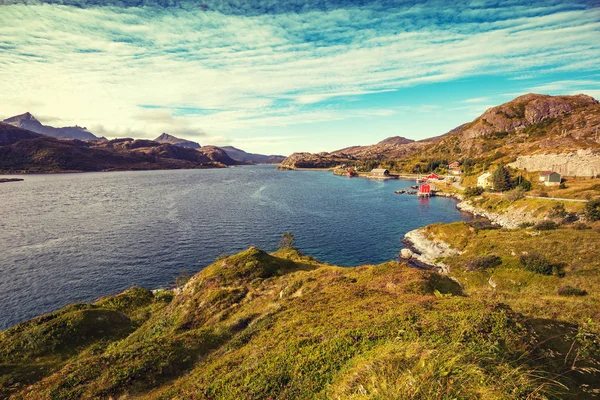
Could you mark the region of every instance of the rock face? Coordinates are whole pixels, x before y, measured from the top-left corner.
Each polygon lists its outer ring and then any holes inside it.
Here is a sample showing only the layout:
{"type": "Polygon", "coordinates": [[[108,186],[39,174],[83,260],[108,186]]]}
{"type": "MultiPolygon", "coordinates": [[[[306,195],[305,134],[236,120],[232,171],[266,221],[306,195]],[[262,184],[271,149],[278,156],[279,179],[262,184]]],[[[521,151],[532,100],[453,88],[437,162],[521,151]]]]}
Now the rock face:
{"type": "Polygon", "coordinates": [[[522,129],[549,119],[555,118],[571,112],[579,108],[583,108],[592,105],[597,105],[598,101],[589,96],[581,94],[573,96],[554,96],[534,94],[530,93],[516,98],[510,102],[489,109],[478,118],[462,130],[462,135],[463,139],[472,139],[496,132],[508,132],[522,129]]]}
{"type": "Polygon", "coordinates": [[[5,123],[31,131],[37,133],[57,138],[63,138],[85,140],[100,140],[105,139],[96,136],[87,130],[87,128],[78,126],[57,128],[41,124],[33,115],[28,112],[24,114],[18,115],[4,120],[5,123]]]}
{"type": "Polygon", "coordinates": [[[582,176],[591,177],[600,175],[600,152],[589,149],[583,149],[576,152],[557,154],[538,154],[518,157],[517,160],[509,165],[511,168],[524,169],[530,171],[542,171],[549,170],[557,172],[564,176],[582,176]]]}
{"type": "Polygon", "coordinates": [[[439,268],[440,272],[447,273],[449,272],[449,268],[446,264],[436,261],[440,258],[448,257],[454,255],[461,254],[458,250],[451,248],[446,242],[430,240],[421,229],[417,229],[412,231],[406,232],[404,240],[419,253],[411,256],[426,264],[432,265],[439,268]]]}
{"type": "Polygon", "coordinates": [[[279,164],[284,161],[287,157],[280,155],[268,155],[249,153],[237,148],[230,146],[219,146],[219,148],[223,150],[233,159],[237,161],[245,163],[262,164],[279,164]]]}
{"type": "Polygon", "coordinates": [[[170,144],[182,147],[194,148],[195,149],[201,148],[200,144],[196,142],[178,138],[174,136],[170,135],[166,133],[163,133],[153,141],[160,143],[170,144]]]}
{"type": "Polygon", "coordinates": [[[400,257],[404,259],[410,259],[412,258],[414,254],[410,249],[406,248],[400,250],[400,257]]]}

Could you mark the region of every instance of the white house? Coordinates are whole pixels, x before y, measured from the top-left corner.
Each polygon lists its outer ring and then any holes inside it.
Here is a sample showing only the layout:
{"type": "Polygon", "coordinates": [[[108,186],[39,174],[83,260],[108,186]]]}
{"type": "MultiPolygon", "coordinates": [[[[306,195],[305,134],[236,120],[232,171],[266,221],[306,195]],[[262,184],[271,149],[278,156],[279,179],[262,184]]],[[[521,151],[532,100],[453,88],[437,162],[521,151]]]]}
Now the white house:
{"type": "Polygon", "coordinates": [[[542,173],[541,171],[539,178],[540,182],[545,182],[543,183],[547,186],[560,185],[561,181],[561,176],[559,173],[551,171],[543,171],[542,173]]]}
{"type": "Polygon", "coordinates": [[[477,186],[484,188],[492,188],[493,184],[491,178],[492,174],[488,172],[486,172],[478,177],[477,182],[477,186]]]}

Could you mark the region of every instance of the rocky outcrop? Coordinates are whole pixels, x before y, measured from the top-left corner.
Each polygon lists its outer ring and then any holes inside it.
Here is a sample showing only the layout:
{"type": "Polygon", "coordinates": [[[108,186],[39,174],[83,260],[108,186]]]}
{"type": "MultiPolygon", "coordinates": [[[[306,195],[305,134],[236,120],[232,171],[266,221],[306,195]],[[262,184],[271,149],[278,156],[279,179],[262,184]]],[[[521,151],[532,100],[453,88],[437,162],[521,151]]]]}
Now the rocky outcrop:
{"type": "Polygon", "coordinates": [[[530,93],[516,98],[510,102],[489,109],[477,119],[463,129],[462,134],[463,139],[469,140],[495,132],[509,132],[522,129],[549,119],[555,118],[571,112],[579,108],[583,108],[592,105],[597,105],[598,101],[589,96],[581,94],[573,96],[554,96],[534,94],[530,93]]]}
{"type": "Polygon", "coordinates": [[[354,157],[342,155],[336,155],[332,153],[327,153],[325,152],[314,154],[303,152],[305,153],[294,153],[288,157],[280,164],[279,169],[292,169],[290,170],[308,168],[330,168],[352,161],[356,160],[354,157]]]}
{"type": "Polygon", "coordinates": [[[583,149],[576,152],[557,154],[538,154],[518,157],[517,160],[508,166],[518,169],[524,169],[530,171],[544,171],[548,170],[557,172],[564,176],[595,176],[600,175],[600,152],[592,149],[583,149]]]}
{"type": "Polygon", "coordinates": [[[197,149],[201,147],[199,143],[188,140],[182,139],[166,133],[163,133],[153,141],[164,144],[170,144],[182,147],[186,147],[190,148],[197,149]]]}
{"type": "Polygon", "coordinates": [[[472,215],[482,217],[488,219],[493,223],[508,229],[514,229],[518,228],[520,224],[529,222],[530,223],[537,223],[541,218],[534,217],[531,212],[528,212],[523,209],[519,208],[512,209],[512,208],[507,209],[505,213],[496,213],[485,210],[475,206],[469,201],[464,201],[455,206],[460,210],[472,214],[472,215]]]}
{"type": "Polygon", "coordinates": [[[461,251],[451,248],[446,242],[429,239],[421,229],[416,229],[405,234],[404,240],[407,245],[412,248],[411,253],[412,251],[411,257],[423,263],[437,267],[441,273],[449,273],[449,267],[445,264],[439,261],[439,259],[459,254],[461,251]]]}

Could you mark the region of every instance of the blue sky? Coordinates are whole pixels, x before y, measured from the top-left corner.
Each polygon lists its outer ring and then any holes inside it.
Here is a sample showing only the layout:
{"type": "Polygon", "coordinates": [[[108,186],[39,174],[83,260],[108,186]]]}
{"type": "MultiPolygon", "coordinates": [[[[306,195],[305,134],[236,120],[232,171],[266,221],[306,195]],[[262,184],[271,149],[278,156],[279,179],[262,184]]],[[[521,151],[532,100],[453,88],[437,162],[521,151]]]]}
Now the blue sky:
{"type": "Polygon", "coordinates": [[[30,111],[45,123],[57,126],[78,124],[107,137],[153,138],[164,132],[205,144],[232,145],[253,152],[289,154],[294,151],[329,151],[352,145],[366,145],[396,135],[421,139],[441,134],[480,115],[486,109],[528,92],[555,94],[585,93],[600,99],[600,9],[591,1],[492,1],[484,0],[455,2],[431,1],[260,1],[190,1],[144,0],[94,1],[80,0],[36,1],[0,0],[0,118],[30,111]]]}

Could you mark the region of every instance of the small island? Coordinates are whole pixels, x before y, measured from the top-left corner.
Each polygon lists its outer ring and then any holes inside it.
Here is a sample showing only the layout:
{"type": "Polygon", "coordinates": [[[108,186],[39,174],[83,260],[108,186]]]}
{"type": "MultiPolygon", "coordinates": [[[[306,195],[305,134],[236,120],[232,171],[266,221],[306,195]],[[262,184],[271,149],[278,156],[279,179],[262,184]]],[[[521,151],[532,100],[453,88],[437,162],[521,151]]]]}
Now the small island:
{"type": "Polygon", "coordinates": [[[0,178],[0,183],[16,182],[23,181],[25,180],[21,178],[0,178]]]}

